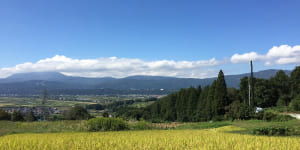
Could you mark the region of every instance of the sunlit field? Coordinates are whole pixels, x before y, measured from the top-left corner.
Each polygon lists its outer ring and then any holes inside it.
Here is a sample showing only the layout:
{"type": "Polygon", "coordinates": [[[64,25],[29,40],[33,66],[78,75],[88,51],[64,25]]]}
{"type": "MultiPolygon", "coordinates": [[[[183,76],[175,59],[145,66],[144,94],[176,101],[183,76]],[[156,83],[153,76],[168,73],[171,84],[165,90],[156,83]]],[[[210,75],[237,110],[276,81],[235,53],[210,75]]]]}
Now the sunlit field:
{"type": "Polygon", "coordinates": [[[226,150],[233,149],[256,149],[260,150],[265,149],[274,149],[278,150],[299,149],[300,137],[279,137],[257,136],[228,133],[231,131],[236,130],[240,130],[240,128],[229,126],[217,128],[218,129],[196,130],[158,130],[136,131],[105,132],[75,133],[66,133],[32,134],[22,134],[8,135],[0,138],[0,149],[90,149],[88,150],[97,149],[222,149],[226,150]]]}

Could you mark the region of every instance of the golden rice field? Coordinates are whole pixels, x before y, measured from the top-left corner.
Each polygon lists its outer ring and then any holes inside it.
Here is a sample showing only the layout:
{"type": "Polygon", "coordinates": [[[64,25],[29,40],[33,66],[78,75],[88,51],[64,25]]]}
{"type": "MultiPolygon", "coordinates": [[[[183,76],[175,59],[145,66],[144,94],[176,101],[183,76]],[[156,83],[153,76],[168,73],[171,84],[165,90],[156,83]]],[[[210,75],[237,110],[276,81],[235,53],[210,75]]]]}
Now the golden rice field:
{"type": "Polygon", "coordinates": [[[158,130],[136,131],[107,132],[73,133],[28,134],[22,134],[8,135],[0,138],[0,149],[10,150],[21,149],[32,150],[36,149],[55,150],[61,150],[72,149],[70,150],[85,149],[92,150],[99,149],[103,150],[110,149],[139,149],[137,150],[146,149],[205,149],[214,149],[227,150],[236,149],[241,150],[245,149],[256,150],[264,150],[268,149],[275,150],[281,150],[300,149],[300,137],[275,137],[257,136],[226,133],[226,131],[237,130],[237,127],[228,126],[216,129],[200,130],[158,130]]]}

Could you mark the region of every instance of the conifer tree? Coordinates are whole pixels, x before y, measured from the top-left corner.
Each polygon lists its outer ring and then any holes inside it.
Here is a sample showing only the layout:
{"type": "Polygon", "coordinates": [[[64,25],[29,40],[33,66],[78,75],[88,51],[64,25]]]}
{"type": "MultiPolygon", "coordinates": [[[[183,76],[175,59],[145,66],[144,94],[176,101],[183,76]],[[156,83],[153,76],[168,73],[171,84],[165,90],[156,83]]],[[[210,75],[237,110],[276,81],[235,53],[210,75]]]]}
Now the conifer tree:
{"type": "Polygon", "coordinates": [[[214,100],[215,91],[216,85],[216,80],[214,80],[214,81],[211,85],[208,92],[207,100],[205,108],[206,120],[211,120],[213,118],[214,112],[215,111],[213,106],[214,100]]]}
{"type": "Polygon", "coordinates": [[[214,112],[216,116],[223,116],[225,113],[225,106],[228,105],[227,98],[227,89],[223,72],[224,71],[220,70],[216,83],[216,85],[214,97],[214,106],[213,104],[214,110],[216,112],[214,112]]]}

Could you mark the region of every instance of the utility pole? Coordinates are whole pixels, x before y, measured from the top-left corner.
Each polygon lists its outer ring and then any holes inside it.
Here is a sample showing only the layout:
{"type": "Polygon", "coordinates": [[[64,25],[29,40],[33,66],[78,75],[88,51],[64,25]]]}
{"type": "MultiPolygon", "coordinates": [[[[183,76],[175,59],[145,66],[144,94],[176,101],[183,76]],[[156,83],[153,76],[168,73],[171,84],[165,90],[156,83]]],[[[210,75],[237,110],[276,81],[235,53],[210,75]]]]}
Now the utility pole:
{"type": "Polygon", "coordinates": [[[253,98],[254,94],[253,91],[254,93],[253,88],[253,68],[252,59],[250,62],[251,69],[251,73],[250,77],[248,81],[249,89],[249,107],[251,107],[251,101],[253,104],[253,98]]]}

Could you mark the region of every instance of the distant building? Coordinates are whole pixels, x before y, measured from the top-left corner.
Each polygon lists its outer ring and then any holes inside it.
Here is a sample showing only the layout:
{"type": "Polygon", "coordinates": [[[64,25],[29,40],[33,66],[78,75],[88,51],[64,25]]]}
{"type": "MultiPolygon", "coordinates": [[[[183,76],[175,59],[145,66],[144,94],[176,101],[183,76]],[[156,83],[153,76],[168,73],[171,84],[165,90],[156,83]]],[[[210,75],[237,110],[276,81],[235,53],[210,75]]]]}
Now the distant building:
{"type": "Polygon", "coordinates": [[[257,107],[256,106],[256,110],[255,113],[259,113],[259,112],[263,111],[263,108],[257,107]]]}

